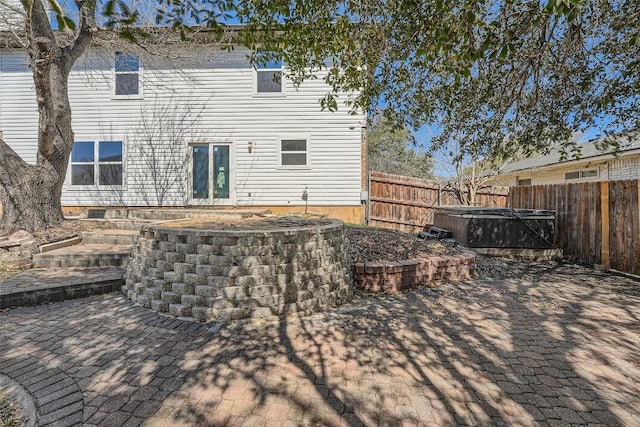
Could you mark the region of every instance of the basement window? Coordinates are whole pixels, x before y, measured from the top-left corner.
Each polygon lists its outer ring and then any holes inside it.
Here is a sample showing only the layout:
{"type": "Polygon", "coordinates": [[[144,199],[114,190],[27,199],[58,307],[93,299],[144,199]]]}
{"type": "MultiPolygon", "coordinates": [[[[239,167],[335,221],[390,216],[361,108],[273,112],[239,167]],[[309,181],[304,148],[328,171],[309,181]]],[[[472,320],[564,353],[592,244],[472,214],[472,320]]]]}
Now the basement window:
{"type": "Polygon", "coordinates": [[[122,141],[78,141],[74,143],[71,155],[71,185],[76,186],[98,185],[101,186],[121,186],[123,182],[123,145],[122,141]]]}

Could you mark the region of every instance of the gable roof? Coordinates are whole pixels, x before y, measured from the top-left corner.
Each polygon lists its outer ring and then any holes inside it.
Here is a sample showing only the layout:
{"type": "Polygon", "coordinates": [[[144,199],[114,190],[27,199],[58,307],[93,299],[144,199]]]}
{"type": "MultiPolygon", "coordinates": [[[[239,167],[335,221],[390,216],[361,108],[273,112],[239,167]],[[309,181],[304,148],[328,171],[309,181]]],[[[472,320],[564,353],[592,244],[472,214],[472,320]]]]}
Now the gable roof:
{"type": "MultiPolygon", "coordinates": [[[[569,157],[561,160],[561,153],[559,149],[554,149],[547,155],[532,157],[506,164],[501,170],[500,174],[506,174],[512,172],[539,168],[553,165],[557,165],[601,157],[605,157],[612,156],[616,154],[613,149],[604,152],[599,150],[596,146],[597,139],[582,144],[578,144],[580,151],[580,158],[569,157]]],[[[622,143],[616,155],[635,150],[640,150],[640,138],[637,138],[632,141],[626,141],[622,143]]]]}

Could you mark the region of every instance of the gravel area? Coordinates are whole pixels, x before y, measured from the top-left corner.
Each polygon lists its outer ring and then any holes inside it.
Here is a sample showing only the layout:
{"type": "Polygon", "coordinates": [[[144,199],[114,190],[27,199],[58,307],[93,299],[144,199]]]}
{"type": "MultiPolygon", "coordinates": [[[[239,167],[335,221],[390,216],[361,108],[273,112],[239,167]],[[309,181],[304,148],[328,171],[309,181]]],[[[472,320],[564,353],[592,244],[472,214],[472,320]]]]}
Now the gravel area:
{"type": "Polygon", "coordinates": [[[598,271],[591,267],[572,262],[558,261],[533,261],[480,256],[476,259],[478,279],[485,280],[501,280],[516,279],[529,281],[535,283],[553,282],[579,286],[595,291],[610,291],[623,294],[640,296],[640,278],[611,272],[598,271]]]}

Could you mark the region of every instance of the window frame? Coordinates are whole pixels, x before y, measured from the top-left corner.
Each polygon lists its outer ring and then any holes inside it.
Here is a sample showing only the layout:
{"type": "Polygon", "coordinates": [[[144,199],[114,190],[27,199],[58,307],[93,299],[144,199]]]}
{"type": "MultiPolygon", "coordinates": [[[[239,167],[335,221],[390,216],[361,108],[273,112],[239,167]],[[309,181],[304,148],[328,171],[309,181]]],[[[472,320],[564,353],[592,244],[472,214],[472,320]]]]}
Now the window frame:
{"type": "Polygon", "coordinates": [[[295,135],[290,136],[279,137],[277,142],[278,168],[280,170],[300,170],[311,169],[311,138],[307,136],[295,135]],[[300,153],[305,153],[306,157],[306,161],[305,165],[286,165],[282,163],[284,153],[289,153],[293,154],[300,153]],[[294,151],[282,151],[282,145],[284,141],[299,141],[304,140],[306,144],[305,151],[294,150],[294,151]]]}
{"type": "Polygon", "coordinates": [[[286,94],[286,84],[284,72],[285,70],[285,66],[283,61],[280,61],[280,66],[276,68],[277,67],[271,67],[267,64],[263,66],[253,66],[253,90],[254,96],[259,97],[284,97],[286,94]],[[280,87],[281,85],[280,91],[274,92],[260,92],[258,89],[258,77],[261,72],[280,72],[280,87]]]}
{"type": "Polygon", "coordinates": [[[75,188],[82,187],[89,187],[95,185],[96,177],[96,148],[95,141],[84,139],[76,141],[72,144],[81,143],[91,143],[93,148],[92,155],[94,161],[73,161],[73,145],[70,157],[69,171],[69,185],[75,188]],[[73,166],[92,166],[93,170],[93,184],[73,184],[73,166]]]}
{"type": "Polygon", "coordinates": [[[600,178],[600,171],[598,167],[594,168],[584,169],[565,172],[564,175],[564,180],[567,181],[585,180],[591,178],[600,178]],[[570,175],[577,174],[577,177],[567,177],[570,175]],[[585,176],[586,173],[589,173],[589,175],[585,176]],[[595,175],[591,174],[595,172],[595,175]]]}
{"type": "Polygon", "coordinates": [[[126,189],[126,144],[124,138],[105,138],[101,139],[79,138],[73,143],[80,142],[93,143],[93,162],[74,162],[72,157],[70,157],[66,183],[66,186],[71,189],[126,189]],[[100,184],[100,165],[121,165],[122,184],[100,184]],[[119,142],[121,145],[121,161],[100,161],[100,142],[119,142]],[[73,184],[73,165],[93,165],[93,184],[73,184]]]}
{"type": "Polygon", "coordinates": [[[112,99],[143,99],[143,66],[141,57],[139,55],[122,51],[114,51],[113,56],[112,71],[113,77],[112,81],[113,85],[111,93],[112,99]],[[121,94],[123,95],[116,94],[117,82],[118,75],[134,75],[135,73],[138,77],[138,93],[134,94],[121,94]],[[132,55],[136,57],[138,61],[138,71],[116,71],[117,55],[132,55]]]}
{"type": "Polygon", "coordinates": [[[188,193],[186,194],[185,203],[190,206],[212,206],[216,205],[227,206],[235,206],[237,202],[236,176],[237,170],[236,156],[237,142],[227,139],[215,139],[207,141],[197,140],[191,141],[186,143],[187,157],[187,164],[185,168],[184,183],[188,193]],[[217,198],[213,197],[212,185],[213,181],[209,182],[208,194],[207,198],[193,198],[193,147],[198,146],[208,146],[208,173],[210,177],[214,167],[214,146],[229,146],[229,198],[217,198]]]}

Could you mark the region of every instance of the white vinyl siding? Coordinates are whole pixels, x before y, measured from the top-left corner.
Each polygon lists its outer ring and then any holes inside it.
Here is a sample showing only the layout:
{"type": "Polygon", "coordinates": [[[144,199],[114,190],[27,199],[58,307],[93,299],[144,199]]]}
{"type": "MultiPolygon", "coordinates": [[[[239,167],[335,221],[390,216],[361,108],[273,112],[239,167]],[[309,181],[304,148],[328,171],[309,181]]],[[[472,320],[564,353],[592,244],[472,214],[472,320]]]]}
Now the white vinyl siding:
{"type": "Polygon", "coordinates": [[[0,81],[2,96],[0,103],[2,122],[3,139],[28,163],[35,163],[37,148],[37,130],[38,116],[33,79],[31,71],[27,65],[27,57],[17,52],[4,50],[0,58],[0,81]]]}
{"type": "MultiPolygon", "coordinates": [[[[69,206],[122,205],[141,206],[158,204],[180,206],[189,203],[188,144],[209,144],[227,141],[233,146],[234,160],[230,167],[234,203],[241,206],[280,206],[303,205],[300,195],[307,186],[310,205],[359,206],[361,186],[361,129],[365,121],[364,115],[349,115],[347,107],[341,106],[338,112],[321,111],[318,101],[328,90],[321,78],[305,82],[296,91],[288,80],[284,82],[286,97],[255,96],[255,71],[246,59],[246,52],[239,48],[229,53],[209,51],[197,55],[210,61],[191,64],[176,77],[176,70],[167,64],[151,63],[144,58],[144,99],[118,99],[113,96],[113,54],[101,55],[93,53],[81,58],[71,72],[69,83],[75,141],[96,141],[127,140],[123,162],[124,183],[107,190],[74,188],[68,179],[63,189],[62,205],[69,206]],[[139,135],[145,114],[151,114],[162,105],[186,105],[202,117],[176,143],[163,134],[151,139],[141,139],[139,135]],[[280,140],[300,138],[308,140],[307,168],[280,168],[280,140]],[[249,153],[248,142],[253,144],[249,153]]],[[[26,66],[26,57],[17,51],[3,51],[0,65],[1,115],[5,140],[28,162],[35,162],[38,117],[31,72],[26,66]]]]}

